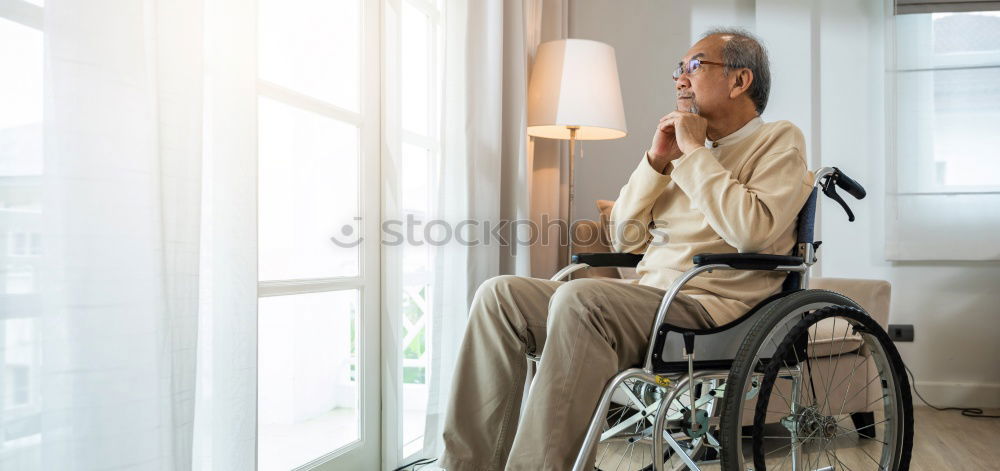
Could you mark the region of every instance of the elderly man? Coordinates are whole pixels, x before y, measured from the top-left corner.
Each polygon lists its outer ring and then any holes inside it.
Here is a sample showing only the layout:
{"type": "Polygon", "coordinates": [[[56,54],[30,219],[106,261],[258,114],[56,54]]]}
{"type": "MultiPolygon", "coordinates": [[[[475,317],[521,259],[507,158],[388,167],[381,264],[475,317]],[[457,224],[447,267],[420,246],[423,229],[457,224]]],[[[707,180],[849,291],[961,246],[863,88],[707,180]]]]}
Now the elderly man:
{"type": "MultiPolygon", "coordinates": [[[[692,264],[693,254],[751,252],[789,254],[794,246],[794,220],[812,188],[804,157],[805,144],[801,131],[789,122],[764,123],[759,116],[767,104],[770,82],[766,51],[750,34],[740,30],[714,30],[691,47],[674,73],[678,109],[660,118],[650,147],[621,191],[612,212],[614,249],[645,254],[637,270],[642,276],[636,285],[587,278],[564,282],[501,275],[482,284],[475,297],[457,365],[444,433],[445,451],[440,463],[446,470],[570,470],[584,437],[591,416],[606,382],[618,372],[642,362],[656,310],[670,283],[692,264]],[[523,420],[518,421],[526,372],[525,353],[542,353],[538,371],[528,397],[523,420]]],[[[677,296],[666,315],[669,323],[695,328],[707,328],[728,323],[780,288],[783,275],[760,272],[719,271],[697,277],[677,296]]]]}

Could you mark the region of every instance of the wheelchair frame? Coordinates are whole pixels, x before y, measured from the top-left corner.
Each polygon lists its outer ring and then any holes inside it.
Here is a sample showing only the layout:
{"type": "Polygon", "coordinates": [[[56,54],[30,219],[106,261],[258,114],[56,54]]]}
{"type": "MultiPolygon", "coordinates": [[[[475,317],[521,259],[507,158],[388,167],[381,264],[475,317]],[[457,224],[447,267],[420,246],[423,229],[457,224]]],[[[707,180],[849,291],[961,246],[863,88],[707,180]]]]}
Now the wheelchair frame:
{"type": "MultiPolygon", "coordinates": [[[[722,254],[721,263],[710,263],[719,258],[709,255],[700,260],[696,255],[695,266],[686,271],[671,284],[660,303],[649,337],[649,343],[642,368],[631,368],[620,372],[609,381],[604,389],[573,467],[573,471],[584,471],[590,454],[598,441],[616,389],[627,380],[636,378],[648,383],[666,387],[666,395],[653,404],[671,404],[687,389],[690,402],[690,424],[696,424],[695,414],[697,410],[694,386],[695,380],[727,380],[729,370],[707,369],[695,370],[693,346],[685,348],[688,371],[672,378],[654,373],[653,360],[656,356],[657,332],[663,325],[669,307],[684,285],[699,274],[716,270],[751,270],[777,271],[799,274],[798,289],[809,289],[809,269],[817,261],[815,249],[819,245],[811,240],[803,240],[799,235],[796,248],[797,256],[786,256],[751,254],[722,254]]],[[[836,193],[833,184],[839,186],[858,198],[864,197],[864,189],[835,167],[823,167],[815,172],[811,201],[819,189],[842,205],[853,222],[854,217],[847,205],[836,193]]],[[[684,448],[669,433],[661,437],[691,470],[700,469],[684,448]]],[[[797,364],[793,369],[782,369],[780,374],[792,377],[793,412],[801,386],[801,370],[797,364]]],[[[559,270],[550,280],[560,281],[575,272],[595,265],[584,263],[573,263],[559,270]]],[[[653,431],[662,430],[666,424],[666,407],[658,407],[653,424],[653,431]]],[[[652,442],[653,456],[664,456],[665,449],[661,440],[655,438],[652,442]]],[[[793,444],[791,456],[793,469],[797,468],[799,450],[793,444]]],[[[663,471],[662,459],[653,459],[655,471],[663,471]]],[[[719,442],[706,432],[705,438],[717,446],[719,442]]],[[[707,426],[718,424],[718,417],[710,417],[707,426]]],[[[638,260],[642,255],[622,254],[599,254],[604,255],[631,255],[638,260]]],[[[537,356],[529,355],[528,359],[534,362],[540,361],[537,356]]],[[[595,266],[622,266],[620,263],[595,266]]],[[[808,239],[812,239],[812,229],[810,225],[808,239]]],[[[792,430],[792,440],[795,444],[795,436],[792,430]]]]}

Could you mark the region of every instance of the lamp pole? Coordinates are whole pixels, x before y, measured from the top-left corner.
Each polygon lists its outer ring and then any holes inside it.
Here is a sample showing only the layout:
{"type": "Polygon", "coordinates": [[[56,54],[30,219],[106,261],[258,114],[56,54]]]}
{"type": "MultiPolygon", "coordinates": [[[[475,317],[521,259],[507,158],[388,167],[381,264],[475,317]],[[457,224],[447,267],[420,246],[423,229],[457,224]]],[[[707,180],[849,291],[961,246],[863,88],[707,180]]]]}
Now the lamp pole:
{"type": "Polygon", "coordinates": [[[568,250],[567,263],[572,264],[574,231],[573,224],[574,188],[575,181],[574,176],[575,146],[576,134],[580,127],[578,126],[566,126],[570,132],[569,151],[569,180],[568,211],[567,218],[568,222],[567,226],[569,235],[568,244],[568,250]]]}

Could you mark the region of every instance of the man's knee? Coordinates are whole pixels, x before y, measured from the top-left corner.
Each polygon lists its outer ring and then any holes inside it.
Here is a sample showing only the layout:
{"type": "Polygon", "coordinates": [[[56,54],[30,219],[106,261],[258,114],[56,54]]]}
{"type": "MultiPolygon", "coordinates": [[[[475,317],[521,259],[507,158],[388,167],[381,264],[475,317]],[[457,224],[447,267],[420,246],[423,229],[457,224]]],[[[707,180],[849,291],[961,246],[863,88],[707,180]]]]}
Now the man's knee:
{"type": "Polygon", "coordinates": [[[514,275],[498,275],[485,280],[478,288],[475,297],[476,301],[483,300],[492,300],[510,294],[515,285],[522,281],[522,278],[514,275]]]}
{"type": "Polygon", "coordinates": [[[496,311],[498,307],[505,305],[509,302],[528,286],[528,278],[512,275],[499,275],[488,279],[479,286],[473,300],[471,315],[484,315],[490,312],[496,311]]]}
{"type": "Polygon", "coordinates": [[[604,281],[593,279],[584,278],[567,282],[557,288],[550,301],[549,308],[551,319],[553,323],[586,321],[591,322],[599,319],[606,306],[603,306],[601,291],[604,281]]]}

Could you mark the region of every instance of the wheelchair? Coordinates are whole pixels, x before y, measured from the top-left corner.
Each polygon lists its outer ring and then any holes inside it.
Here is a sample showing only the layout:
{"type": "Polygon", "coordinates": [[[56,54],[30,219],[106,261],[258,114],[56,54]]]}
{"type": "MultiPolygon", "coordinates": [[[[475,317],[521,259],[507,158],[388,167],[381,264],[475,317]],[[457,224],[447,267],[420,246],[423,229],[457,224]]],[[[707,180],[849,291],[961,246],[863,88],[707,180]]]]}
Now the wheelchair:
{"type": "MultiPolygon", "coordinates": [[[[818,191],[839,203],[853,222],[852,210],[835,190],[839,187],[859,200],[866,195],[863,187],[834,166],[817,170],[812,191],[797,219],[797,243],[791,256],[745,253],[695,255],[692,266],[671,284],[659,306],[643,365],[620,372],[608,382],[597,405],[573,469],[583,471],[593,459],[595,468],[604,471],[640,471],[689,469],[756,470],[904,470],[909,468],[913,430],[911,393],[902,360],[886,332],[853,300],[832,291],[809,289],[809,271],[821,242],[813,240],[818,191]],[[683,286],[697,275],[715,270],[765,270],[787,272],[781,291],[760,303],[735,321],[712,329],[694,330],[663,322],[669,306],[683,286]]],[[[590,267],[635,267],[643,255],[623,253],[581,253],[550,279],[559,281],[576,271],[590,267]]]]}

